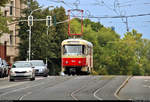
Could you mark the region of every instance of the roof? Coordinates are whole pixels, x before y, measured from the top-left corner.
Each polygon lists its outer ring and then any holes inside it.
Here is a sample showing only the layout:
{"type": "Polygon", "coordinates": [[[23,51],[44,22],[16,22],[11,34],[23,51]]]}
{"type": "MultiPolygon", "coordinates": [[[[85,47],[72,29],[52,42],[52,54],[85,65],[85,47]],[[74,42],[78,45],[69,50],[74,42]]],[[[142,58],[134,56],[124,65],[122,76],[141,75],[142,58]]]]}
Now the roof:
{"type": "Polygon", "coordinates": [[[67,43],[69,41],[79,41],[89,45],[89,46],[93,46],[94,45],[90,42],[86,40],[79,38],[75,38],[73,39],[72,37],[71,39],[67,39],[62,41],[62,43],[67,43]]]}
{"type": "Polygon", "coordinates": [[[30,62],[28,61],[16,61],[13,63],[24,62],[30,62]]]}
{"type": "Polygon", "coordinates": [[[29,61],[36,62],[43,62],[43,60],[31,60],[29,61]]]}

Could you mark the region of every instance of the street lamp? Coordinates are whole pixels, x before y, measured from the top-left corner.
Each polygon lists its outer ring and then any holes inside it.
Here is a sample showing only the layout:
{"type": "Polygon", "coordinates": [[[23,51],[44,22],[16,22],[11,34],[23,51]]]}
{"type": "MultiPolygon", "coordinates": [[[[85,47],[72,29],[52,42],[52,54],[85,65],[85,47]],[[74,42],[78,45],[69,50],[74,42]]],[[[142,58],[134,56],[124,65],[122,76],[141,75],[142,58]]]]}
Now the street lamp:
{"type": "Polygon", "coordinates": [[[33,26],[33,18],[32,13],[41,9],[42,8],[37,8],[39,9],[34,9],[36,10],[31,11],[30,15],[28,16],[28,20],[29,24],[28,22],[29,30],[29,62],[31,58],[31,26],[33,26]],[[31,21],[31,19],[32,19],[32,20],[31,21]],[[29,20],[30,20],[30,21],[29,22],[29,20]]]}
{"type": "Polygon", "coordinates": [[[31,10],[30,16],[31,16],[33,12],[40,10],[42,8],[38,8],[36,9],[32,11],[31,10]]]}

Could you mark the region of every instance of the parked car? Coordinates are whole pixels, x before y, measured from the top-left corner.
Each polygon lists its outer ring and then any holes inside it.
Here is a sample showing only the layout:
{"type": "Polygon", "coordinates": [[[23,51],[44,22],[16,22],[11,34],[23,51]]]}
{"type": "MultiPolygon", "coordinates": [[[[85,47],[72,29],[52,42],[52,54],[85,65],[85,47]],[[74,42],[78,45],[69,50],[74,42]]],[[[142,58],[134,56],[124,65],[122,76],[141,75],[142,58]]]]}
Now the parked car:
{"type": "Polygon", "coordinates": [[[0,78],[4,77],[4,70],[2,60],[0,57],[0,78]]]}
{"type": "Polygon", "coordinates": [[[9,81],[13,81],[18,78],[27,78],[31,80],[31,81],[34,80],[35,80],[35,70],[31,63],[28,61],[16,61],[12,66],[10,70],[9,77],[9,81]]]}
{"type": "Polygon", "coordinates": [[[31,62],[35,69],[35,75],[38,76],[36,75],[41,75],[45,77],[49,76],[48,75],[49,69],[48,70],[47,65],[45,65],[43,60],[32,60],[29,62],[31,62]]]}
{"type": "Polygon", "coordinates": [[[2,65],[4,72],[4,77],[7,77],[8,75],[9,66],[7,62],[5,61],[7,60],[2,60],[2,65]]]}

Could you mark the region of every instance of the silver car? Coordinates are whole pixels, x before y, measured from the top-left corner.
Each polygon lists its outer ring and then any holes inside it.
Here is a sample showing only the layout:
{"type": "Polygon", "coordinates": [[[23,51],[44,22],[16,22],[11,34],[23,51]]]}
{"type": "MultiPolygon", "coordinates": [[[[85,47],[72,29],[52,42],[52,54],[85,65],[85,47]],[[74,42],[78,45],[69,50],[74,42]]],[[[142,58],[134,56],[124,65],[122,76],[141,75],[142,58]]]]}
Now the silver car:
{"type": "Polygon", "coordinates": [[[2,60],[0,57],[0,78],[4,77],[4,70],[2,60]]]}
{"type": "Polygon", "coordinates": [[[16,61],[12,66],[11,70],[10,68],[9,81],[13,81],[18,78],[27,78],[31,80],[31,81],[34,80],[35,80],[35,70],[31,63],[27,61],[16,61]]]}
{"type": "Polygon", "coordinates": [[[2,60],[2,65],[4,72],[4,76],[7,77],[8,75],[9,66],[7,62],[5,61],[7,60],[2,60]]]}
{"type": "Polygon", "coordinates": [[[44,64],[43,60],[33,60],[29,61],[31,62],[35,69],[35,75],[41,75],[45,77],[49,76],[48,75],[49,70],[45,64],[44,64]]]}

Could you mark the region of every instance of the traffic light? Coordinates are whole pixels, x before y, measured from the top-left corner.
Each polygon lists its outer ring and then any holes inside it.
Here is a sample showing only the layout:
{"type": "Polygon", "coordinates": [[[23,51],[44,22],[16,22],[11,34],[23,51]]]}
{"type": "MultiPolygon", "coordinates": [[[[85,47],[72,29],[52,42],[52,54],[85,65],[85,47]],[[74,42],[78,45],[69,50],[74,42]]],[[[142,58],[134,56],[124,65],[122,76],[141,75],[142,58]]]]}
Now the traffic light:
{"type": "Polygon", "coordinates": [[[56,22],[57,24],[56,19],[56,15],[54,15],[53,18],[53,22],[54,26],[56,26],[56,22]]]}
{"type": "Polygon", "coordinates": [[[46,19],[46,26],[52,26],[52,17],[51,16],[47,16],[46,19]]]}
{"type": "Polygon", "coordinates": [[[33,16],[28,16],[28,26],[33,26],[33,16]]]}

